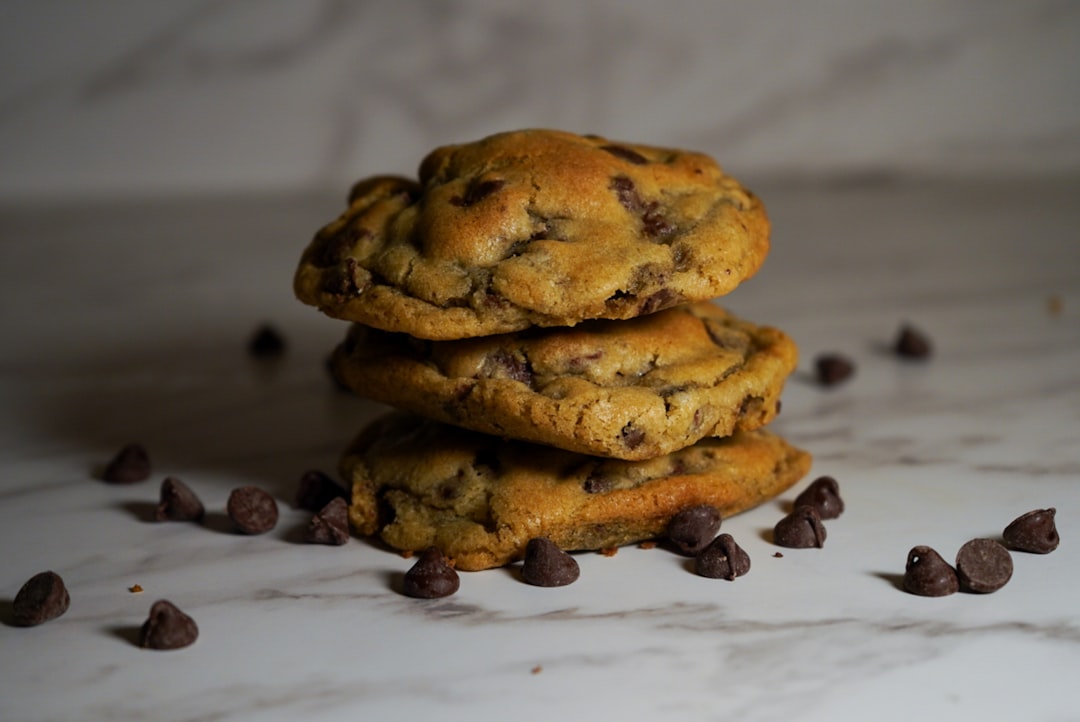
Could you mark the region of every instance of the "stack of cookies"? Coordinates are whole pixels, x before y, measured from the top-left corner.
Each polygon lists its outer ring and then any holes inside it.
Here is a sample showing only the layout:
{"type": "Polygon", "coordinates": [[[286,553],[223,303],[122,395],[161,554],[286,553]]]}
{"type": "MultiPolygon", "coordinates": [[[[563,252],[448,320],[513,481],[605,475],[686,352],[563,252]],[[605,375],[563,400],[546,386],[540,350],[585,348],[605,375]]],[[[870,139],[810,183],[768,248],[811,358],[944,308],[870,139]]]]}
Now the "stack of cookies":
{"type": "Polygon", "coordinates": [[[436,546],[463,571],[501,566],[521,558],[530,539],[544,536],[565,550],[602,549],[662,536],[671,518],[684,508],[708,503],[727,517],[787,490],[809,470],[809,456],[763,428],[777,413],[783,383],[796,366],[797,347],[782,331],[741,321],[711,302],[756,272],[769,252],[769,224],[762,204],[706,155],[545,130],[524,130],[433,150],[420,164],[418,180],[377,176],[354,185],[346,212],[318,232],[303,256],[294,281],[299,299],[353,325],[331,358],[337,380],[360,395],[397,408],[367,427],[344,454],[340,471],[352,487],[350,521],[358,534],[377,535],[394,548],[415,551],[436,546]]]}

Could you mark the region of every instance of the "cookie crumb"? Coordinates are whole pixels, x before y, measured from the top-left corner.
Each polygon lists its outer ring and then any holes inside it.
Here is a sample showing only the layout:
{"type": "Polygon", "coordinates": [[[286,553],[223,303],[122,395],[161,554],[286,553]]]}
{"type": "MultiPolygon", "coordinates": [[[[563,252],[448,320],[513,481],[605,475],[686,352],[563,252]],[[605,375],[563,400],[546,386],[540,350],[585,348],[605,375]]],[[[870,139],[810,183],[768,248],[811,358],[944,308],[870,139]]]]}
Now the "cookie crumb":
{"type": "Polygon", "coordinates": [[[133,594],[139,594],[144,592],[144,588],[138,584],[133,584],[132,586],[128,587],[128,591],[133,594]]]}
{"type": "Polygon", "coordinates": [[[639,548],[647,550],[656,548],[658,545],[655,540],[647,540],[642,542],[638,546],[639,548]]]}
{"type": "Polygon", "coordinates": [[[400,552],[400,556],[404,559],[411,559],[414,555],[414,551],[406,549],[400,552]]]}
{"type": "Polygon", "coordinates": [[[540,673],[543,671],[543,667],[540,665],[535,665],[531,670],[531,674],[535,675],[540,673]]]}
{"type": "Polygon", "coordinates": [[[1061,315],[1064,309],[1064,303],[1061,297],[1057,294],[1052,294],[1047,298],[1046,307],[1047,311],[1050,316],[1056,317],[1061,315]]]}
{"type": "Polygon", "coordinates": [[[606,557],[611,557],[615,556],[618,552],[618,547],[604,547],[599,550],[599,553],[606,557]]]}
{"type": "Polygon", "coordinates": [[[778,552],[774,552],[772,556],[775,558],[783,558],[784,556],[782,552],[776,551],[778,552]]]}

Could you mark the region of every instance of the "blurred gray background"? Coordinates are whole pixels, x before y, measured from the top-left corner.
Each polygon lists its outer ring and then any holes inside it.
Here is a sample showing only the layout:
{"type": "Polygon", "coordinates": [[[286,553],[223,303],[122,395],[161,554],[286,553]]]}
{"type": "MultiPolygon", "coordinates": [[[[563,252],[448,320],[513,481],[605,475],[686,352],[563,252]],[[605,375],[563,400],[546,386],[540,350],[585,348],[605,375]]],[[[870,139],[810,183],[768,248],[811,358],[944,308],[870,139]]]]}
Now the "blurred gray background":
{"type": "Polygon", "coordinates": [[[437,144],[470,140],[496,131],[529,126],[557,127],[625,140],[706,150],[739,177],[862,178],[898,174],[947,176],[1058,175],[1080,172],[1080,1],[869,2],[856,0],[694,2],[445,0],[428,2],[295,0],[24,0],[0,2],[0,199],[283,190],[342,187],[359,176],[383,172],[413,173],[422,154],[437,144]]]}

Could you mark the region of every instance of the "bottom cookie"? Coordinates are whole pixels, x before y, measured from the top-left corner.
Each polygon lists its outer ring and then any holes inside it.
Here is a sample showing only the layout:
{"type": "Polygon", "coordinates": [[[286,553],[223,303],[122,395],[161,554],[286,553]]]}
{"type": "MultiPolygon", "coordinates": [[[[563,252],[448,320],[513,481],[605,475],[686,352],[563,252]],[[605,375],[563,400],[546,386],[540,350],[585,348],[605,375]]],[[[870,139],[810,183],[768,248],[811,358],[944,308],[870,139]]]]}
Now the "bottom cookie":
{"type": "Polygon", "coordinates": [[[502,566],[522,558],[529,539],[544,536],[567,551],[603,549],[662,536],[671,517],[683,508],[701,504],[714,505],[724,517],[749,509],[785,491],[808,472],[811,456],[766,430],[739,432],[729,438],[705,438],[693,446],[653,459],[634,462],[594,457],[468,431],[395,411],[373,422],[346,451],[341,462],[342,477],[353,486],[349,521],[364,536],[377,535],[395,549],[417,551],[434,546],[454,560],[457,569],[470,571],[502,566]]]}

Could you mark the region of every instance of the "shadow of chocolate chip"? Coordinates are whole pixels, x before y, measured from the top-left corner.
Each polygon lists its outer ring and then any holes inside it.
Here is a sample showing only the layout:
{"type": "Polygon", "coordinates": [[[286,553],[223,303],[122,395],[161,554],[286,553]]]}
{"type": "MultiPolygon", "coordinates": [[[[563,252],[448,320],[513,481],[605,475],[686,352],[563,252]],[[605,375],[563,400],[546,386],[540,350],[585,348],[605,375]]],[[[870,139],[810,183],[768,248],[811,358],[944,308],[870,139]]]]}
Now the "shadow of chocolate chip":
{"type": "Polygon", "coordinates": [[[110,625],[104,629],[108,634],[129,644],[136,647],[140,646],[140,639],[141,625],[110,625]]]}
{"type": "Polygon", "coordinates": [[[118,504],[118,507],[125,511],[138,521],[145,523],[155,523],[155,514],[158,503],[143,501],[127,501],[118,504]]]}
{"type": "MultiPolygon", "coordinates": [[[[771,527],[767,528],[760,528],[758,531],[758,537],[770,544],[775,544],[775,533],[774,528],[771,527]]],[[[793,511],[794,506],[790,507],[793,511]]]]}
{"type": "Polygon", "coordinates": [[[400,571],[388,571],[383,574],[383,580],[386,588],[395,593],[400,595],[404,595],[404,583],[405,573],[400,571]]]}
{"type": "Polygon", "coordinates": [[[205,516],[202,523],[205,528],[211,531],[231,535],[240,535],[232,521],[225,512],[212,512],[208,511],[205,516]]]}
{"type": "Polygon", "coordinates": [[[904,574],[891,572],[870,572],[870,575],[878,578],[888,583],[896,589],[900,591],[905,591],[904,586],[904,574]]]}
{"type": "Polygon", "coordinates": [[[290,544],[305,545],[311,545],[306,541],[307,523],[303,522],[289,527],[281,538],[286,542],[290,544]]]}
{"type": "Polygon", "coordinates": [[[14,617],[13,598],[5,597],[0,599],[0,624],[11,627],[20,626],[15,624],[14,617]]]}

